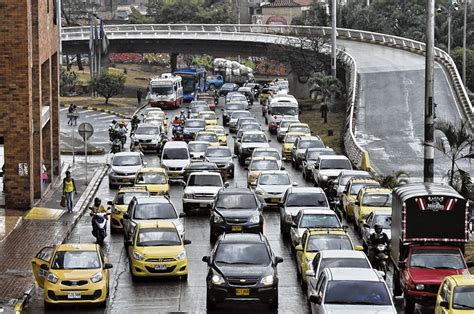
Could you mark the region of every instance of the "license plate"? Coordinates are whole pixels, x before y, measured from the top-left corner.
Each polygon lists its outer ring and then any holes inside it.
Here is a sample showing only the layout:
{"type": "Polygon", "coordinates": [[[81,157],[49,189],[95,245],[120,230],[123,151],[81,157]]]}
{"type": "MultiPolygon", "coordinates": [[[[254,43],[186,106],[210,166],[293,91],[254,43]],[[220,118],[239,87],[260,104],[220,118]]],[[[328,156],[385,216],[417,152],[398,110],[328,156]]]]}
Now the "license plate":
{"type": "Polygon", "coordinates": [[[125,183],[130,181],[128,180],[130,179],[122,179],[121,181],[125,183]]]}
{"type": "Polygon", "coordinates": [[[166,270],[167,268],[167,266],[163,264],[158,264],[156,265],[155,266],[155,270],[166,270]]]}
{"type": "Polygon", "coordinates": [[[69,292],[68,295],[68,299],[80,299],[81,297],[81,292],[69,292]]]}
{"type": "Polygon", "coordinates": [[[205,203],[201,203],[198,205],[202,208],[208,207],[207,206],[207,204],[205,203]]]}
{"type": "Polygon", "coordinates": [[[179,173],[171,173],[172,178],[173,177],[175,177],[179,176],[179,173]]]}
{"type": "Polygon", "coordinates": [[[272,198],[269,200],[273,203],[277,203],[281,200],[278,198],[272,198]]]}
{"type": "Polygon", "coordinates": [[[231,230],[235,232],[238,231],[242,231],[242,227],[240,226],[233,226],[232,225],[231,230]]]}
{"type": "Polygon", "coordinates": [[[147,144],[141,144],[141,147],[145,149],[149,147],[148,146],[147,144]]]}
{"type": "Polygon", "coordinates": [[[236,296],[249,296],[250,294],[250,290],[248,289],[236,289],[236,296]]]}

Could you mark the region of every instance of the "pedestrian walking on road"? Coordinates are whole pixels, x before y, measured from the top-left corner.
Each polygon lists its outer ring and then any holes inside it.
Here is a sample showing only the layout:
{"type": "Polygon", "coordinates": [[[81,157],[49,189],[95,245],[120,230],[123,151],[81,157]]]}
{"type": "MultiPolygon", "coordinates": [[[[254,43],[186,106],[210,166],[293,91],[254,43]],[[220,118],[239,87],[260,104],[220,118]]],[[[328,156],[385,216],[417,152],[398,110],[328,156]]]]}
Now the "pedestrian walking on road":
{"type": "Polygon", "coordinates": [[[142,100],[143,93],[140,87],[137,91],[137,96],[138,106],[142,105],[141,104],[141,100],[142,100]]]}
{"type": "Polygon", "coordinates": [[[46,167],[43,162],[41,172],[42,185],[42,189],[43,193],[46,188],[47,183],[49,178],[48,172],[46,167]]]}
{"type": "Polygon", "coordinates": [[[66,171],[66,176],[63,180],[63,195],[65,196],[66,200],[66,205],[68,213],[71,213],[73,208],[74,195],[78,194],[77,193],[75,182],[71,175],[70,170],[66,171]]]}

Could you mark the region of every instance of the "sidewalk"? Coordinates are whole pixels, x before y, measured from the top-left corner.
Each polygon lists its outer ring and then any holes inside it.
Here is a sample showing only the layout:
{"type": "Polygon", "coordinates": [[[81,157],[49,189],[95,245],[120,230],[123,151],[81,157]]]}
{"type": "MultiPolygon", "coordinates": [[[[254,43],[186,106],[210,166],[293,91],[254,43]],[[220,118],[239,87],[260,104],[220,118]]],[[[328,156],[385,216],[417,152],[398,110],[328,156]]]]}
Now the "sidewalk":
{"type": "MultiPolygon", "coordinates": [[[[49,220],[33,220],[25,219],[27,212],[20,220],[17,227],[0,242],[0,312],[11,312],[15,308],[21,311],[22,304],[27,300],[29,293],[35,289],[35,282],[31,267],[31,260],[44,246],[51,246],[63,242],[68,236],[81,217],[93,197],[108,169],[103,163],[88,163],[88,186],[85,181],[85,164],[77,163],[70,168],[72,176],[75,180],[78,193],[75,199],[75,206],[72,214],[68,214],[60,205],[60,201],[62,193],[62,179],[57,180],[43,199],[35,206],[63,210],[64,212],[49,220]]],[[[63,173],[67,170],[64,166],[63,173]]]]}

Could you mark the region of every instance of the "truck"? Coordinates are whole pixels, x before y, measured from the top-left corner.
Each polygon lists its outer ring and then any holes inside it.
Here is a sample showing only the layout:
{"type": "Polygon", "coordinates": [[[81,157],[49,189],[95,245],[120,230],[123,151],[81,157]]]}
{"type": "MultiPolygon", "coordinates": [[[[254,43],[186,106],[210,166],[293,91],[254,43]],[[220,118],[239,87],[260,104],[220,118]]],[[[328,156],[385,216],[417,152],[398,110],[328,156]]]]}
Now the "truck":
{"type": "Polygon", "coordinates": [[[237,62],[221,58],[217,58],[213,60],[214,71],[214,75],[208,77],[208,85],[210,90],[216,89],[221,87],[225,83],[235,83],[241,85],[248,81],[253,81],[254,79],[253,71],[252,69],[237,62]]]}
{"type": "Polygon", "coordinates": [[[404,295],[406,313],[414,312],[415,304],[434,304],[440,284],[446,276],[464,274],[469,274],[468,265],[464,258],[464,247],[468,239],[468,208],[466,200],[456,191],[452,187],[437,183],[410,183],[394,188],[392,198],[392,215],[390,257],[394,265],[393,280],[394,296],[404,295]]]}
{"type": "Polygon", "coordinates": [[[180,106],[183,102],[183,95],[182,78],[178,76],[175,76],[170,73],[165,73],[160,76],[155,76],[150,79],[148,89],[148,93],[146,97],[148,104],[152,107],[169,107],[176,108],[180,106]]]}

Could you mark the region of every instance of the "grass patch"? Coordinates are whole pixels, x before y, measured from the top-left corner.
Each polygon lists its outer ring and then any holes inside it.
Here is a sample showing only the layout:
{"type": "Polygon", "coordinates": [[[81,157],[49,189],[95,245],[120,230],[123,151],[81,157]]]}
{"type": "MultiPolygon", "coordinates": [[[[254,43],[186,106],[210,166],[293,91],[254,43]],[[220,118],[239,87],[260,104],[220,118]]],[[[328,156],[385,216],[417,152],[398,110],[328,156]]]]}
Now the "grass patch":
{"type": "Polygon", "coordinates": [[[326,124],[321,116],[318,105],[315,109],[304,111],[300,116],[300,121],[308,124],[315,135],[319,135],[326,145],[333,149],[338,154],[344,154],[344,141],[343,141],[345,121],[345,111],[341,109],[337,113],[328,112],[328,120],[326,124]],[[328,130],[333,130],[333,136],[328,136],[328,130]]]}

